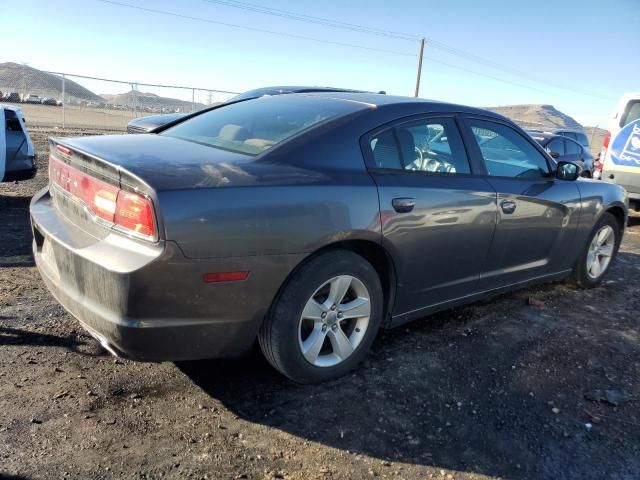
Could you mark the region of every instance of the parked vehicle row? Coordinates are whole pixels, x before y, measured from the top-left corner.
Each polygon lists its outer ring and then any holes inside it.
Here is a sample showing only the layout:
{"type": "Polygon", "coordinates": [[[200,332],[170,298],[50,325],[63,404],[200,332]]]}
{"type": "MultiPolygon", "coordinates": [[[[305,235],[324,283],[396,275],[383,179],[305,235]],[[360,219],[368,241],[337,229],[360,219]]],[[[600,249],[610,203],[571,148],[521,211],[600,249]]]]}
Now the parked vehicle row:
{"type": "Polygon", "coordinates": [[[593,178],[594,172],[594,161],[589,148],[582,145],[568,136],[537,131],[527,131],[531,136],[535,140],[557,161],[565,161],[574,163],[580,167],[582,177],[593,178]]]}
{"type": "Polygon", "coordinates": [[[52,97],[41,97],[37,95],[33,94],[20,95],[19,93],[15,92],[8,92],[4,93],[0,92],[0,101],[14,103],[39,104],[57,106],[61,106],[62,102],[52,97]]]}
{"type": "Polygon", "coordinates": [[[599,284],[615,257],[628,219],[625,190],[613,184],[580,179],[576,163],[555,160],[523,130],[503,116],[481,109],[403,97],[347,92],[315,92],[261,97],[230,103],[189,116],[151,134],[55,138],[50,140],[49,187],[33,198],[31,209],[36,264],[46,284],[56,297],[109,352],[137,359],[161,361],[233,356],[250,349],[257,339],[268,361],[282,373],[299,382],[323,381],[346,373],[364,358],[380,327],[396,326],[435,312],[538,282],[572,278],[585,289],[599,284]]]}

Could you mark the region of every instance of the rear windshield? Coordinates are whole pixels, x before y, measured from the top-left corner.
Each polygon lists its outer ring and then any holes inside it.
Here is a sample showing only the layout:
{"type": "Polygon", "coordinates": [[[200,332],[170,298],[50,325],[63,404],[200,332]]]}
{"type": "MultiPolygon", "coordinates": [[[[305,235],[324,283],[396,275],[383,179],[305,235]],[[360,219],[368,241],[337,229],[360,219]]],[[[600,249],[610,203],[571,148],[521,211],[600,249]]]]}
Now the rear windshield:
{"type": "Polygon", "coordinates": [[[248,100],[224,106],[199,115],[168,129],[160,134],[206,145],[217,148],[254,156],[313,126],[330,119],[347,114],[362,108],[360,104],[339,100],[287,95],[248,100]]]}

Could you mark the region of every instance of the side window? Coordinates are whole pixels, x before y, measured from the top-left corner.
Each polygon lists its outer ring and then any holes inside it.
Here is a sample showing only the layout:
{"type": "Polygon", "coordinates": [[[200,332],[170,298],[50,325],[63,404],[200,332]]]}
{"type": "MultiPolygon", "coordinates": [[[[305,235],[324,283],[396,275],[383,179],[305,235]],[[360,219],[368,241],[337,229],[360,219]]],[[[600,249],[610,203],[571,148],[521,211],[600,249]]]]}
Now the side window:
{"type": "Polygon", "coordinates": [[[632,122],[636,120],[640,119],[640,101],[629,102],[620,122],[620,126],[623,127],[632,122]]]}
{"type": "Polygon", "coordinates": [[[371,146],[376,167],[380,168],[395,169],[401,169],[402,165],[394,132],[392,130],[387,130],[379,134],[371,140],[371,146]]]}
{"type": "Polygon", "coordinates": [[[565,154],[570,155],[575,155],[579,153],[580,148],[578,144],[574,142],[567,140],[565,142],[565,154]]]}
{"type": "Polygon", "coordinates": [[[576,135],[578,143],[580,143],[582,146],[587,147],[589,146],[589,141],[586,135],[582,133],[577,133],[576,135]]]}
{"type": "Polygon", "coordinates": [[[549,167],[545,158],[531,143],[515,130],[508,126],[492,122],[473,119],[468,120],[481,152],[489,175],[494,176],[530,179],[543,178],[549,176],[549,167]]]}
{"type": "Polygon", "coordinates": [[[563,139],[559,138],[555,138],[549,142],[546,147],[547,152],[552,153],[550,152],[555,152],[559,154],[561,156],[565,154],[564,142],[563,139]]]}
{"type": "Polygon", "coordinates": [[[456,125],[452,119],[430,119],[405,125],[400,125],[377,135],[370,141],[376,166],[380,168],[388,168],[435,173],[456,174],[467,174],[471,173],[470,167],[464,146],[456,125]]]}

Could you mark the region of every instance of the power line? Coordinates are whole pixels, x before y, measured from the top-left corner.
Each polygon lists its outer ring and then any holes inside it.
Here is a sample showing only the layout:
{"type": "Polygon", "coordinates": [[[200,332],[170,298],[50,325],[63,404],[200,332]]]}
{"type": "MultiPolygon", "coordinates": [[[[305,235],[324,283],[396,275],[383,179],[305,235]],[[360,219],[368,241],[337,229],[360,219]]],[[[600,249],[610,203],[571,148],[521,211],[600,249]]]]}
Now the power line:
{"type": "MultiPolygon", "coordinates": [[[[258,32],[285,37],[311,41],[319,43],[408,57],[414,57],[415,54],[359,45],[276,31],[193,16],[157,9],[133,5],[113,0],[95,0],[106,4],[189,20],[258,32]]],[[[260,13],[280,16],[289,15],[287,18],[311,22],[315,21],[323,25],[352,30],[364,33],[386,36],[407,40],[415,40],[419,37],[392,31],[380,30],[365,26],[330,20],[325,18],[299,14],[232,0],[203,0],[212,3],[218,3],[245,9],[253,9],[260,13]]],[[[436,48],[498,70],[503,70],[531,81],[531,77],[524,73],[509,69],[491,61],[431,39],[427,39],[427,44],[436,48]]],[[[514,85],[548,94],[549,92],[541,89],[487,74],[429,57],[430,61],[505,83],[514,85]]],[[[612,98],[592,93],[582,92],[573,88],[556,85],[546,81],[532,80],[537,83],[545,84],[554,88],[568,90],[576,94],[609,100],[612,98]]]]}
{"type": "MultiPolygon", "coordinates": [[[[420,40],[424,36],[379,29],[362,25],[344,22],[316,16],[296,13],[290,11],[267,7],[237,0],[202,0],[208,3],[214,3],[240,9],[293,20],[374,35],[415,42],[420,40]]],[[[595,93],[551,82],[545,77],[539,77],[507,66],[446,44],[429,37],[424,37],[427,43],[431,47],[490,68],[523,78],[527,80],[587,96],[610,100],[611,98],[595,93]]]]}
{"type": "Polygon", "coordinates": [[[305,22],[337,28],[341,28],[354,31],[404,40],[415,41],[420,40],[421,36],[371,27],[350,23],[340,21],[327,18],[297,13],[235,0],[202,0],[209,3],[214,3],[241,9],[305,22]]]}
{"type": "Polygon", "coordinates": [[[132,9],[190,20],[236,28],[286,37],[312,41],[320,43],[346,47],[359,49],[402,56],[414,57],[414,54],[404,52],[382,49],[347,43],[321,39],[313,37],[287,33],[247,26],[198,17],[191,16],[168,11],[150,8],[133,5],[112,0],[95,0],[104,3],[132,9]]]}

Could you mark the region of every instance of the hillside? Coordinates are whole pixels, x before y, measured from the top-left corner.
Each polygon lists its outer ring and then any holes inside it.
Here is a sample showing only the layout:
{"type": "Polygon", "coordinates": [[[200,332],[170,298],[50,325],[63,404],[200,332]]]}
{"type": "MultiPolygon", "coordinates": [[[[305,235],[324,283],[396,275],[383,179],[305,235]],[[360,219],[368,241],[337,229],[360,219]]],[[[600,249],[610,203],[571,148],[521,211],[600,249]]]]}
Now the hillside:
{"type": "MultiPolygon", "coordinates": [[[[121,94],[112,95],[106,94],[100,95],[105,99],[108,104],[121,105],[140,108],[149,107],[167,107],[174,108],[186,111],[190,111],[192,107],[192,102],[166,97],[150,93],[130,90],[132,91],[121,94]]],[[[204,108],[204,104],[196,102],[194,107],[197,110],[204,108]]]]}
{"type": "Polygon", "coordinates": [[[558,110],[551,105],[541,104],[526,104],[522,105],[515,105],[491,107],[486,108],[489,110],[503,115],[511,119],[524,128],[567,128],[582,129],[582,126],[574,119],[568,115],[558,110]]]}
{"type": "MultiPolygon", "coordinates": [[[[31,93],[43,97],[53,97],[59,99],[62,97],[62,81],[61,77],[41,71],[32,67],[11,62],[0,63],[0,91],[5,92],[17,92],[23,94],[31,93]]],[[[65,91],[68,98],[87,101],[104,101],[99,96],[75,82],[67,78],[65,82],[65,91]]]]}

